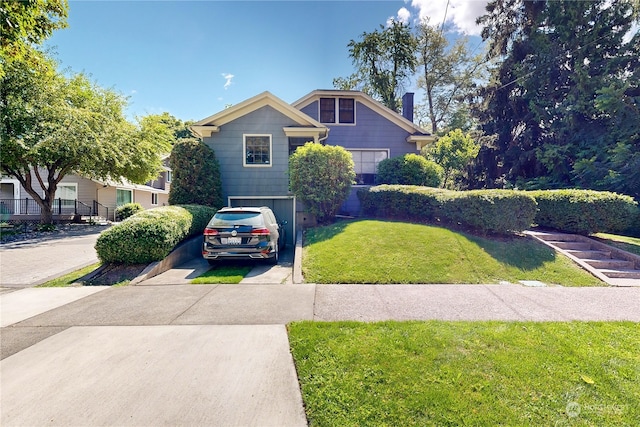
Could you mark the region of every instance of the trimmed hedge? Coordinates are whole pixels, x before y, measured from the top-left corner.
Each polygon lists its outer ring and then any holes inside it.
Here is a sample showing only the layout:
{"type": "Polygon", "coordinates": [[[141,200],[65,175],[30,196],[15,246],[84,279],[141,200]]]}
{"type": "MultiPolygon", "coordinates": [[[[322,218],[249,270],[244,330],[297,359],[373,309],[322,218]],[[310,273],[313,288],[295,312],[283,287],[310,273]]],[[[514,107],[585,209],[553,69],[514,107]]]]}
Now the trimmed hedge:
{"type": "Polygon", "coordinates": [[[443,174],[443,170],[441,166],[434,162],[426,159],[425,157],[412,153],[383,160],[379,163],[376,178],[376,184],[393,184],[437,187],[441,185],[443,174]]]}
{"type": "Polygon", "coordinates": [[[143,211],[110,228],[101,234],[96,243],[96,248],[98,256],[103,263],[112,263],[135,264],[148,263],[161,260],[168,255],[175,246],[187,238],[202,232],[217,209],[205,206],[195,205],[176,205],[156,208],[143,211]]]}
{"type": "Polygon", "coordinates": [[[490,190],[456,191],[424,187],[393,185],[382,185],[366,189],[362,189],[358,192],[363,214],[376,217],[385,217],[401,219],[438,221],[469,228],[485,233],[489,232],[501,234],[526,230],[533,222],[537,208],[535,199],[530,195],[523,192],[508,190],[490,190]]]}
{"type": "Polygon", "coordinates": [[[116,208],[115,211],[115,216],[117,221],[122,221],[130,217],[139,212],[143,211],[145,209],[138,203],[128,203],[123,205],[116,208]]]}
{"type": "Polygon", "coordinates": [[[586,190],[542,190],[526,192],[535,198],[538,203],[539,210],[534,221],[540,226],[585,235],[600,232],[620,232],[632,226],[637,217],[638,205],[632,197],[609,192],[586,190]]]}

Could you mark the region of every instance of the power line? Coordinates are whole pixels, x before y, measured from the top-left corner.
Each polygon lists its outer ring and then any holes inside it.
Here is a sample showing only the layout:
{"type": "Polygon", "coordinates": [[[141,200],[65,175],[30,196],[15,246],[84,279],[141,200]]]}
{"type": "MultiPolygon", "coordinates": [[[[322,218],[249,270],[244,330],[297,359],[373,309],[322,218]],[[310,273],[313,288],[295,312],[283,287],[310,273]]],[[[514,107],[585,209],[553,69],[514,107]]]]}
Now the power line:
{"type": "Polygon", "coordinates": [[[443,32],[445,23],[447,15],[449,4],[450,0],[447,0],[447,2],[444,15],[443,20],[441,27],[441,35],[443,32]]]}

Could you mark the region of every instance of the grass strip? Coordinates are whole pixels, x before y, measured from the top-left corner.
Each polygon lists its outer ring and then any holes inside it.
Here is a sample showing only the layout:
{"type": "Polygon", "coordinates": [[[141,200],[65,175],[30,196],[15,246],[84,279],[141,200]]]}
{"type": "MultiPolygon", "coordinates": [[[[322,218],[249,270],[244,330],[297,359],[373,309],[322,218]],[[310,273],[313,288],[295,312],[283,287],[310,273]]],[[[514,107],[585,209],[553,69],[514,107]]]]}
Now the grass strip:
{"type": "Polygon", "coordinates": [[[429,321],[367,323],[345,322],[301,322],[288,325],[290,342],[310,426],[366,426],[526,425],[637,425],[640,407],[640,330],[635,322],[453,322],[429,321]]]}
{"type": "Polygon", "coordinates": [[[521,280],[536,280],[550,285],[575,286],[605,286],[603,282],[576,266],[572,261],[530,238],[519,236],[494,238],[474,236],[440,227],[419,224],[374,220],[341,221],[328,226],[314,228],[306,231],[303,258],[303,273],[307,282],[324,283],[418,284],[422,283],[495,284],[505,281],[515,283],[521,280]]]}
{"type": "Polygon", "coordinates": [[[594,236],[604,243],[634,254],[640,255],[640,238],[602,233],[598,233],[594,235],[594,236]]]}
{"type": "Polygon", "coordinates": [[[51,280],[37,286],[35,287],[65,287],[72,286],[78,284],[77,281],[88,274],[97,269],[101,266],[101,263],[95,263],[88,266],[51,280]]]}
{"type": "Polygon", "coordinates": [[[211,269],[191,281],[192,284],[237,284],[251,271],[252,267],[245,265],[231,265],[229,266],[218,266],[211,269]]]}

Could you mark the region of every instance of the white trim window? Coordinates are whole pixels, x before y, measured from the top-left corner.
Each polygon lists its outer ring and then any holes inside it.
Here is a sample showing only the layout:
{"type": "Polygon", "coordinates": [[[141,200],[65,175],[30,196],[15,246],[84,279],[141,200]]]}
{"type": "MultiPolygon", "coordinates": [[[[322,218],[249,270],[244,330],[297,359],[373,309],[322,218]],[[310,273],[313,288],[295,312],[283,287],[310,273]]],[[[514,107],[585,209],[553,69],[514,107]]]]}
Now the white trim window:
{"type": "Polygon", "coordinates": [[[151,193],[151,205],[158,205],[158,193],[151,193]]]}
{"type": "Polygon", "coordinates": [[[351,153],[354,163],[354,169],[356,173],[356,185],[375,185],[375,177],[376,179],[378,165],[381,161],[389,158],[389,149],[346,149],[351,153]]]}
{"type": "Polygon", "coordinates": [[[166,170],[166,174],[165,181],[167,183],[171,183],[172,179],[172,171],[170,170],[166,170]]]}
{"type": "Polygon", "coordinates": [[[352,125],[355,124],[355,98],[320,98],[319,103],[319,118],[321,123],[336,124],[348,124],[352,125]]]}
{"type": "Polygon", "coordinates": [[[133,191],[129,189],[121,189],[117,188],[116,191],[116,206],[121,206],[128,203],[132,203],[133,201],[133,191]]]}
{"type": "Polygon", "coordinates": [[[243,166],[248,167],[272,167],[272,135],[250,134],[245,134],[243,137],[243,166]]]}

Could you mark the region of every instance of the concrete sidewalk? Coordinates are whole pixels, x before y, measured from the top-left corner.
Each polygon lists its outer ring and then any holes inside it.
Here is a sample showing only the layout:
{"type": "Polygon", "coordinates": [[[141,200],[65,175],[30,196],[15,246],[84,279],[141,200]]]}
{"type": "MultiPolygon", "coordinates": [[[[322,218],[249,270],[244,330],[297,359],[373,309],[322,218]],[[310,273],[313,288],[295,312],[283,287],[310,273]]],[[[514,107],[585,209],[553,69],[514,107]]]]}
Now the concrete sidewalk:
{"type": "Polygon", "coordinates": [[[2,406],[0,424],[4,426],[35,425],[257,425],[302,426],[307,424],[284,324],[299,320],[484,320],[524,321],[621,320],[640,322],[640,288],[534,288],[517,285],[245,285],[183,285],[135,286],[101,289],[82,298],[74,288],[20,290],[0,296],[3,303],[2,315],[12,319],[11,326],[2,328],[1,394],[2,406]],[[30,313],[16,314],[19,308],[5,302],[8,297],[28,305],[42,291],[70,295],[57,298],[62,305],[34,316],[30,313]]]}

